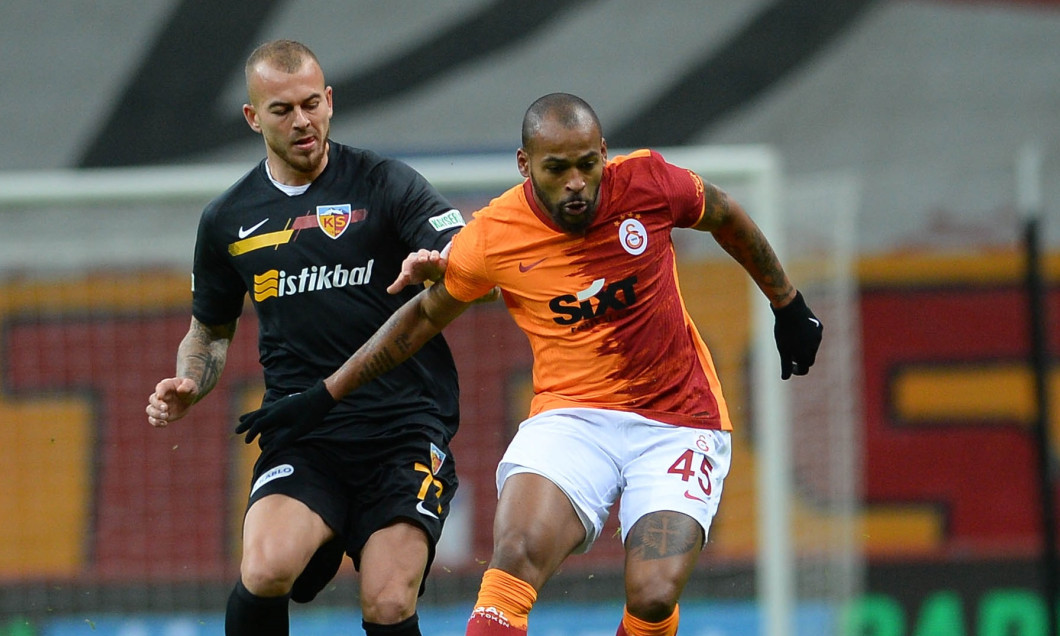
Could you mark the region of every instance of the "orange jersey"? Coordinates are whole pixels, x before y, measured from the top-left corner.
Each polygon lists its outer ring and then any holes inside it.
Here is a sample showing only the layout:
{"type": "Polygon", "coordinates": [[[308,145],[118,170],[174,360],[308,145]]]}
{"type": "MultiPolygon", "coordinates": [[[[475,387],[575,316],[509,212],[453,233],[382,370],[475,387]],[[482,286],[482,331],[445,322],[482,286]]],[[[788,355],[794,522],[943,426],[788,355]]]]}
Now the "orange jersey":
{"type": "Polygon", "coordinates": [[[658,154],[643,150],[609,161],[601,183],[596,217],[585,236],[572,236],[560,231],[534,201],[529,180],[511,189],[474,214],[473,220],[454,237],[444,283],[454,297],[469,302],[499,285],[510,314],[529,339],[533,354],[534,395],[530,416],[554,408],[583,407],[633,411],[656,420],[688,427],[732,430],[711,356],[687,312],[679,289],[671,232],[674,227],[690,227],[699,221],[704,211],[704,188],[701,179],[691,171],[666,163],[658,154]]]}

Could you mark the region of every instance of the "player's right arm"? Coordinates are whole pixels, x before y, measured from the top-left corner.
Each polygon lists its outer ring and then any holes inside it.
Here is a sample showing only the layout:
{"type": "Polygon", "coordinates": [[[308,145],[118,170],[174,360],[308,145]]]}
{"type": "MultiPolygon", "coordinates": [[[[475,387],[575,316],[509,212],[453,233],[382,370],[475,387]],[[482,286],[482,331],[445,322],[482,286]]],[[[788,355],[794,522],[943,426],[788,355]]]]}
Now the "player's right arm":
{"type": "Polygon", "coordinates": [[[296,418],[299,423],[298,427],[288,429],[284,443],[316,427],[332,407],[347,394],[400,365],[464,311],[471,303],[458,300],[449,293],[443,281],[439,281],[405,303],[333,374],[305,391],[286,396],[241,417],[235,433],[245,435],[245,441],[249,444],[258,436],[268,434],[296,418]]]}
{"type": "MultiPolygon", "coordinates": [[[[409,285],[422,283],[428,286],[444,278],[446,269],[448,265],[448,255],[453,245],[450,241],[442,251],[421,249],[408,255],[402,263],[401,271],[393,283],[386,289],[389,294],[396,294],[409,285]]],[[[500,298],[501,293],[499,287],[494,287],[487,293],[473,301],[474,305],[491,302],[500,298]]]]}
{"type": "Polygon", "coordinates": [[[331,396],[338,400],[350,392],[396,367],[410,357],[472,304],[458,300],[451,295],[443,282],[439,282],[422,291],[399,308],[378,331],[334,373],[324,381],[331,396]]]}
{"type": "Polygon", "coordinates": [[[178,348],[175,377],[163,379],[156,385],[155,390],[149,397],[146,411],[149,423],[155,427],[162,427],[183,417],[191,406],[207,395],[215,386],[225,365],[228,349],[235,332],[236,321],[220,325],[205,325],[193,317],[188,331],[178,348]]]}
{"type": "Polygon", "coordinates": [[[421,249],[408,255],[403,262],[399,274],[395,280],[386,290],[391,294],[396,294],[409,285],[414,285],[424,283],[432,284],[444,277],[452,242],[449,242],[441,251],[421,249]]]}

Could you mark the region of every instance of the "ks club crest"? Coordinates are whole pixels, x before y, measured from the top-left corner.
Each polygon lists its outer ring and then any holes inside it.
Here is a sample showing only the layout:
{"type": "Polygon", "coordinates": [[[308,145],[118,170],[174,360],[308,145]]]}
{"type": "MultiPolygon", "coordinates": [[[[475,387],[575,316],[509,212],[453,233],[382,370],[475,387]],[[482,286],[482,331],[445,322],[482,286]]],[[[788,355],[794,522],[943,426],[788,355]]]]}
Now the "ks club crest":
{"type": "Polygon", "coordinates": [[[339,238],[351,224],[363,220],[366,213],[366,209],[351,210],[351,204],[337,204],[317,206],[316,211],[317,222],[321,230],[327,235],[333,239],[339,238]]]}

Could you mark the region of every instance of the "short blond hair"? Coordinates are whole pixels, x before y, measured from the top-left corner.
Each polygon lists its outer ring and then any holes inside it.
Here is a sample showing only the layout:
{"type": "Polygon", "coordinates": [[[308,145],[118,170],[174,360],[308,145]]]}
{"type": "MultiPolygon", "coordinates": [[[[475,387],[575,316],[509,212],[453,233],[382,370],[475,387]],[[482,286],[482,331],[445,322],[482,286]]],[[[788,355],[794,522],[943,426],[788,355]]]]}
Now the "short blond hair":
{"type": "Polygon", "coordinates": [[[319,61],[314,53],[306,45],[292,40],[280,39],[267,42],[257,47],[248,57],[245,67],[245,78],[249,86],[250,77],[257,65],[263,62],[276,69],[291,74],[295,73],[300,70],[307,61],[311,61],[319,66],[319,61]]]}

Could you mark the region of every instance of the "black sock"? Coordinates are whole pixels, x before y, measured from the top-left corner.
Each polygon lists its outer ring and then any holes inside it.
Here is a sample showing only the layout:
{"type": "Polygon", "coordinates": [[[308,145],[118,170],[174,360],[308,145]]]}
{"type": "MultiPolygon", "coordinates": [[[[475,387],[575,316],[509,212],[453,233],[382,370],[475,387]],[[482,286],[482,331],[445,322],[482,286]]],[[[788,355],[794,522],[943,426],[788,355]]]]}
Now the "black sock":
{"type": "Polygon", "coordinates": [[[236,584],[228,599],[225,621],[225,636],[289,636],[288,596],[272,597],[259,597],[247,590],[240,580],[236,584]]]}
{"type": "Polygon", "coordinates": [[[418,616],[415,612],[413,615],[397,624],[388,625],[384,625],[362,621],[362,626],[367,636],[422,636],[418,626],[418,616]]]}

